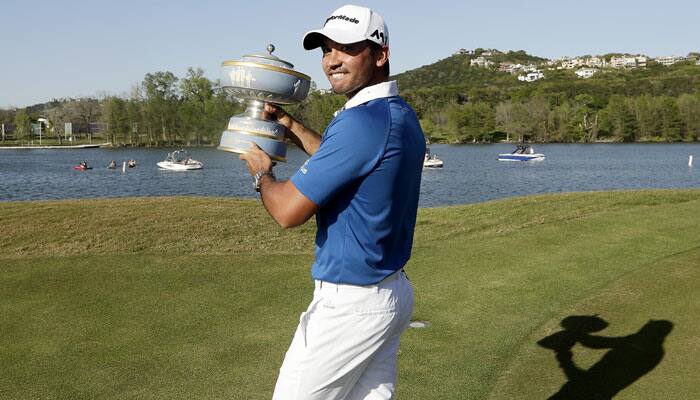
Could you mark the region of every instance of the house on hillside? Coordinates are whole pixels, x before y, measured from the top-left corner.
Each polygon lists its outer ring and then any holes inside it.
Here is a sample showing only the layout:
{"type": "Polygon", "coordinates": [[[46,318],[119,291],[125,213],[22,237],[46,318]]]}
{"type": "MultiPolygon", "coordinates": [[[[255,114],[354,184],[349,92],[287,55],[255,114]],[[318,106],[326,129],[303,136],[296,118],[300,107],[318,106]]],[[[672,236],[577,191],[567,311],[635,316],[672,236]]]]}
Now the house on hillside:
{"type": "Polygon", "coordinates": [[[504,62],[499,65],[498,70],[503,72],[507,72],[511,74],[514,74],[521,70],[523,70],[526,68],[521,64],[514,64],[510,62],[504,62]]]}
{"type": "Polygon", "coordinates": [[[574,59],[563,60],[561,65],[563,69],[574,69],[583,64],[582,60],[578,58],[574,58],[574,59]]]}
{"type": "Polygon", "coordinates": [[[452,54],[454,55],[474,55],[475,53],[475,51],[473,50],[469,50],[462,48],[461,48],[452,54]]]}
{"type": "Polygon", "coordinates": [[[613,56],[610,60],[610,65],[614,68],[635,68],[637,65],[636,57],[630,56],[613,56]]]}
{"type": "Polygon", "coordinates": [[[678,56],[662,56],[664,57],[659,57],[655,59],[656,62],[665,66],[669,66],[683,60],[683,58],[678,56]]]}
{"type": "Polygon", "coordinates": [[[599,57],[595,56],[594,56],[585,60],[583,64],[584,65],[591,68],[602,68],[607,64],[605,60],[599,57]]]}
{"type": "Polygon", "coordinates": [[[525,74],[527,75],[522,75],[518,76],[518,80],[520,81],[527,82],[533,82],[540,79],[544,78],[544,74],[540,71],[534,71],[536,72],[532,72],[525,74]]]}
{"type": "Polygon", "coordinates": [[[470,66],[484,67],[485,68],[489,67],[495,64],[494,63],[494,62],[489,60],[482,56],[480,56],[470,61],[470,66]]]}
{"type": "Polygon", "coordinates": [[[503,54],[502,52],[496,49],[489,49],[481,53],[482,56],[491,56],[503,54]]]}
{"type": "Polygon", "coordinates": [[[591,77],[596,73],[598,72],[598,69],[590,68],[583,68],[576,71],[575,72],[575,73],[578,77],[583,79],[587,79],[591,77]]]}

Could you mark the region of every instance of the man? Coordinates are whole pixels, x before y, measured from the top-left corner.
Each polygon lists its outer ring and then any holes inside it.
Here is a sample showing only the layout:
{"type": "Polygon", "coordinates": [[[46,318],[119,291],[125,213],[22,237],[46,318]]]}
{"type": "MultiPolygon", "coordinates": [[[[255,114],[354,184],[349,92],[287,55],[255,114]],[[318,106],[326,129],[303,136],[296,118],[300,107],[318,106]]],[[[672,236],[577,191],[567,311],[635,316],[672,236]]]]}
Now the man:
{"type": "Polygon", "coordinates": [[[302,224],[315,214],[318,228],[316,239],[316,260],[311,269],[315,284],[314,297],[306,312],[302,313],[299,324],[280,371],[273,399],[391,399],[394,393],[399,336],[409,324],[413,306],[413,290],[402,269],[410,257],[417,210],[425,140],[414,112],[398,95],[396,83],[388,81],[388,30],[381,16],[367,8],[349,5],[336,10],[326,21],[323,28],[306,34],[302,43],[307,50],[321,47],[323,69],[334,91],[347,97],[347,103],[331,122],[322,137],[304,126],[282,110],[272,105],[266,105],[266,112],[287,128],[289,137],[311,156],[289,181],[275,181],[270,158],[256,146],[241,158],[245,160],[267,212],[283,227],[292,227],[302,224]]]}

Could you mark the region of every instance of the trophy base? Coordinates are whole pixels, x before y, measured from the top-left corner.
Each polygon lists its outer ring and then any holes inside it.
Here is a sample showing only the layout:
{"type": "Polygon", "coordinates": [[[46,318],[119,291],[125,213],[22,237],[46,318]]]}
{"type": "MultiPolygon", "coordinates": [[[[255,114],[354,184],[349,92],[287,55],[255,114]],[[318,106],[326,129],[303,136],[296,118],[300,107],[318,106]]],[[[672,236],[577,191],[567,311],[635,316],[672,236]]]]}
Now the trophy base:
{"type": "Polygon", "coordinates": [[[286,162],[286,152],[287,146],[286,142],[273,139],[269,137],[248,132],[227,130],[222,133],[220,144],[217,148],[219,150],[241,154],[247,153],[250,149],[253,143],[257,144],[273,160],[282,162],[286,162]]]}

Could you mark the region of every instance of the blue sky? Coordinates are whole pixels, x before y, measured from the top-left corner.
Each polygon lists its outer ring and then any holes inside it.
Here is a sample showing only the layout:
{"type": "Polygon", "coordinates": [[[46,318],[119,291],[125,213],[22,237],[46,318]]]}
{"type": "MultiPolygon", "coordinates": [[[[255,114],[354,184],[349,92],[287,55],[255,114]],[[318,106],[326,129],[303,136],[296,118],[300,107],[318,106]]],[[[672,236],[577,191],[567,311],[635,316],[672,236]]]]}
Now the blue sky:
{"type": "MultiPolygon", "coordinates": [[[[217,79],[221,62],[247,54],[263,52],[268,42],[277,45],[276,55],[295,64],[296,69],[311,76],[321,89],[329,86],[320,69],[320,51],[303,51],[300,41],[306,31],[320,28],[327,15],[347,1],[278,1],[256,0],[240,1],[56,0],[52,1],[0,0],[0,108],[21,107],[62,97],[98,96],[106,94],[126,96],[149,72],[170,71],[182,78],[188,67],[201,67],[209,78],[217,79]]],[[[355,2],[372,7],[384,16],[389,28],[392,72],[396,73],[426,65],[451,55],[456,49],[481,47],[505,50],[524,50],[531,54],[548,58],[614,52],[643,53],[650,56],[681,55],[700,50],[700,2],[673,0],[660,1],[569,0],[547,1],[498,0],[486,1],[431,0],[418,2],[398,1],[355,2]]]]}

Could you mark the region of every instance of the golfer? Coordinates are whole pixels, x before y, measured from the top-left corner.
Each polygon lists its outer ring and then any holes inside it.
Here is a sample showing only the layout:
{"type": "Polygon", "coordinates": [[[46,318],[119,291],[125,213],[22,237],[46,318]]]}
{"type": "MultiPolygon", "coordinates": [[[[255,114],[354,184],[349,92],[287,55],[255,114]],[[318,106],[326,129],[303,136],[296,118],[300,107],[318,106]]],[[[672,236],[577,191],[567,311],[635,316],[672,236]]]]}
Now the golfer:
{"type": "Polygon", "coordinates": [[[327,127],[323,136],[307,128],[278,107],[266,104],[267,115],[286,127],[288,136],[311,156],[288,181],[277,181],[272,171],[271,158],[256,146],[241,158],[245,160],[266,210],[284,228],[301,225],[315,214],[317,223],[316,256],[312,271],[315,287],[313,299],[301,318],[280,371],[273,398],[278,399],[391,399],[395,390],[399,336],[409,326],[413,305],[413,289],[402,269],[410,257],[417,211],[425,140],[414,111],[398,94],[396,82],[389,80],[389,34],[382,16],[367,8],[347,4],[333,12],[325,21],[324,28],[308,32],[302,41],[306,50],[321,48],[323,70],[335,93],[346,95],[348,101],[327,127]]]}

